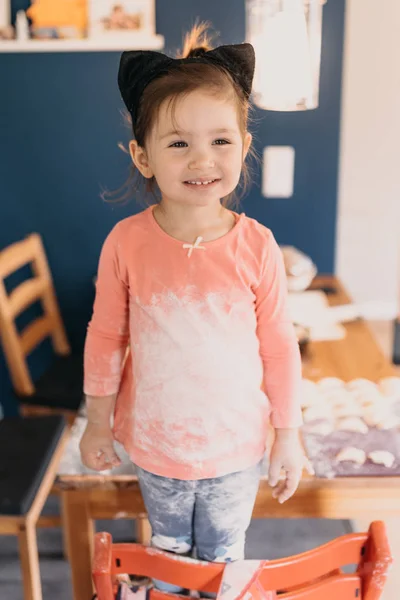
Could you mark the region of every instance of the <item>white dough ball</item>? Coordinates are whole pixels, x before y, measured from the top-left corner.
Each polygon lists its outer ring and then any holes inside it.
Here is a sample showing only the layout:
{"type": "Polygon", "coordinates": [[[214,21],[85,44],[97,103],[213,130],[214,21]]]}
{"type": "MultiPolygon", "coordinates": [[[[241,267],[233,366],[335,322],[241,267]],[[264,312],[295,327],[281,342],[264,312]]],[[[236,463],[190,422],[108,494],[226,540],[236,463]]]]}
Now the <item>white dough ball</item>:
{"type": "Polygon", "coordinates": [[[395,462],[395,458],[393,454],[387,451],[382,451],[376,450],[378,451],[373,451],[368,454],[368,458],[375,464],[383,465],[387,468],[391,468],[395,462]]]}
{"type": "Polygon", "coordinates": [[[347,461],[356,463],[359,465],[363,465],[366,459],[366,455],[364,451],[358,448],[354,447],[346,447],[341,450],[336,457],[337,462],[343,462],[347,461]]]}

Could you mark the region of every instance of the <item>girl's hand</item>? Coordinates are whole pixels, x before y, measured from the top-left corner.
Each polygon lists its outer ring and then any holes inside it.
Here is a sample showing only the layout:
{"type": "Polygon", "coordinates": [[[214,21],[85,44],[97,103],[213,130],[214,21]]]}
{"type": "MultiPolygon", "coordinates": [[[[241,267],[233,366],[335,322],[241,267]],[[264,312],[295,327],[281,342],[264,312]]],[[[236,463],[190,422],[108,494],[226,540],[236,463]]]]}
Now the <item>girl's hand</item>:
{"type": "Polygon", "coordinates": [[[298,429],[286,430],[276,430],[276,436],[271,451],[269,469],[269,485],[274,488],[272,495],[282,504],[294,494],[299,484],[304,467],[311,476],[314,472],[311,464],[305,455],[300,441],[298,429]],[[285,473],[285,479],[279,480],[282,469],[285,473]]]}
{"type": "Polygon", "coordinates": [[[99,471],[107,470],[120,465],[121,461],[114,450],[114,441],[111,429],[107,426],[95,424],[88,422],[80,442],[81,461],[87,467],[94,470],[99,471]]]}

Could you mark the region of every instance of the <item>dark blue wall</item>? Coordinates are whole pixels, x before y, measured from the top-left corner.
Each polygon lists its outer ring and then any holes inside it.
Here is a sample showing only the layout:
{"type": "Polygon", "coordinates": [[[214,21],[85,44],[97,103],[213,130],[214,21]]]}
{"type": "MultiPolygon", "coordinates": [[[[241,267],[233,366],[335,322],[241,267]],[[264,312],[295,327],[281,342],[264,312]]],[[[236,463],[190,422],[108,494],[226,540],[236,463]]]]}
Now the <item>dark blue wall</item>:
{"type": "MultiPolygon", "coordinates": [[[[0,54],[0,131],[0,249],[33,231],[38,231],[43,237],[68,334],[74,346],[79,347],[82,343],[93,300],[92,278],[95,273],[100,247],[115,222],[140,209],[135,203],[121,207],[103,203],[99,196],[101,185],[114,189],[125,181],[130,160],[117,148],[118,141],[127,141],[128,135],[120,113],[121,105],[116,83],[119,53],[0,54]]],[[[337,195],[338,150],[345,0],[330,0],[325,4],[321,80],[320,106],[317,110],[297,113],[256,112],[255,146],[260,152],[266,144],[292,144],[296,150],[295,194],[291,200],[264,199],[260,193],[260,173],[256,177],[252,190],[242,204],[244,212],[272,228],[280,243],[290,243],[302,249],[313,257],[321,271],[333,272],[337,195]]],[[[209,20],[221,34],[220,43],[237,43],[244,40],[245,0],[157,0],[157,32],[166,36],[166,51],[174,52],[181,44],[182,35],[193,23],[196,17],[209,20]]],[[[0,398],[7,409],[13,408],[11,388],[3,358],[0,354],[0,398]]],[[[12,0],[13,12],[30,4],[25,0],[12,0]]]]}

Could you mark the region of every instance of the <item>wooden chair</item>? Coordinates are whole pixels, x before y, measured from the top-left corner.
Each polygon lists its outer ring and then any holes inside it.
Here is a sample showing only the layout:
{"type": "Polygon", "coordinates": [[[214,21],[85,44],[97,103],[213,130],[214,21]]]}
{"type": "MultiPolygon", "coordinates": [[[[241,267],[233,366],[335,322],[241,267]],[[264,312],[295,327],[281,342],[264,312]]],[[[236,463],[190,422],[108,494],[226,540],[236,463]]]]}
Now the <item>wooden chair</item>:
{"type": "MultiPolygon", "coordinates": [[[[115,600],[117,589],[117,576],[128,573],[161,580],[185,588],[211,593],[219,593],[218,598],[256,600],[323,600],[378,600],[381,596],[392,559],[383,522],[372,522],[368,533],[357,533],[345,535],[316,549],[283,559],[267,561],[244,561],[226,566],[219,563],[202,563],[185,559],[151,548],[134,544],[112,544],[111,536],[107,533],[96,534],[93,567],[93,578],[98,600],[115,600]],[[227,584],[228,572],[232,573],[232,565],[236,576],[241,568],[246,575],[250,571],[251,575],[235,588],[227,584]],[[347,565],[356,565],[356,571],[346,575],[341,568],[347,565]]],[[[169,595],[157,590],[149,590],[150,600],[166,600],[169,595]]]]}
{"type": "Polygon", "coordinates": [[[21,413],[25,415],[33,414],[64,413],[71,422],[82,401],[83,369],[82,357],[72,355],[58,307],[50,271],[41,239],[37,233],[33,233],[24,240],[15,243],[0,252],[0,329],[1,339],[14,390],[21,404],[21,413]],[[51,337],[53,347],[57,357],[48,371],[34,383],[28,370],[27,357],[46,337],[51,337]],[[43,315],[35,319],[19,334],[15,320],[25,310],[38,301],[42,303],[43,315]],[[5,279],[27,264],[31,264],[33,276],[17,286],[9,295],[6,290],[5,279]]]}
{"type": "Polygon", "coordinates": [[[36,532],[37,526],[48,527],[60,526],[60,517],[40,517],[43,506],[51,490],[68,436],[68,428],[65,419],[60,416],[6,419],[0,421],[0,535],[17,535],[19,542],[19,548],[24,594],[24,600],[42,600],[36,532]]]}

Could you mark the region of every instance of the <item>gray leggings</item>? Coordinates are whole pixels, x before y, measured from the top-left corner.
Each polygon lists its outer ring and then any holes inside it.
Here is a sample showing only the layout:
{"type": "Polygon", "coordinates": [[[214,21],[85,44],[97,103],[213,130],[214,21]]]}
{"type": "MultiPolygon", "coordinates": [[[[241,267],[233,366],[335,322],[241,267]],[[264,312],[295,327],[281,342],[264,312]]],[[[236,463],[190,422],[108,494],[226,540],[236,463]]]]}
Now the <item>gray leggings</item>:
{"type": "MultiPolygon", "coordinates": [[[[165,478],[152,474],[137,467],[139,482],[152,530],[152,545],[160,549],[180,554],[189,554],[195,546],[198,559],[213,562],[230,562],[244,558],[245,535],[249,525],[259,484],[261,469],[261,463],[246,470],[214,479],[196,480],[189,481],[165,478]]],[[[168,591],[180,591],[170,586],[166,586],[157,581],[157,586],[168,591]]]]}

